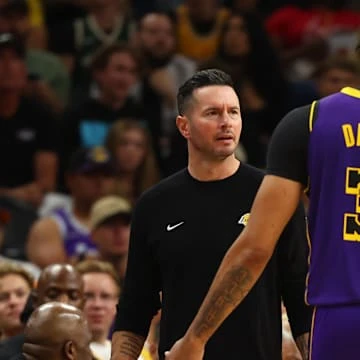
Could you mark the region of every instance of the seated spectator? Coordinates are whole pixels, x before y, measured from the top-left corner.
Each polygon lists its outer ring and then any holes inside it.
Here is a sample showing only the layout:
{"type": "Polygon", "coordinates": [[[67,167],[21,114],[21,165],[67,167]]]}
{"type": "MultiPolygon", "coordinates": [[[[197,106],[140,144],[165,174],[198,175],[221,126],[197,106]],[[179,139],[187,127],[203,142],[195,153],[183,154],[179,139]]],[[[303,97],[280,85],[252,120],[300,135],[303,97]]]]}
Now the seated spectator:
{"type": "Polygon", "coordinates": [[[41,360],[93,360],[89,346],[91,337],[86,320],[82,312],[78,309],[72,306],[61,303],[49,303],[41,306],[32,314],[25,328],[25,341],[23,347],[23,355],[25,360],[30,360],[34,359],[41,360]]]}
{"type": "Polygon", "coordinates": [[[348,86],[356,88],[360,87],[360,70],[355,60],[340,57],[334,57],[326,60],[317,67],[309,80],[294,82],[292,87],[293,107],[298,107],[306,105],[313,101],[340,91],[343,88],[348,86]]]}
{"type": "Polygon", "coordinates": [[[25,306],[28,297],[34,285],[34,281],[31,275],[22,267],[16,264],[6,261],[2,261],[0,267],[0,345],[0,351],[1,351],[4,340],[22,333],[23,329],[23,325],[20,320],[20,316],[25,306]]]}
{"type": "MultiPolygon", "coordinates": [[[[120,293],[120,280],[114,268],[110,263],[96,260],[88,260],[78,264],[76,268],[82,275],[84,283],[84,292],[85,298],[84,313],[87,320],[92,337],[90,347],[95,358],[99,360],[110,360],[111,354],[111,341],[108,339],[111,334],[111,329],[116,313],[116,306],[120,293]]],[[[144,347],[140,359],[152,359],[149,349],[150,345],[147,343],[144,347]]]]}
{"type": "Polygon", "coordinates": [[[293,80],[300,80],[308,78],[318,64],[325,60],[328,55],[348,54],[354,49],[356,42],[356,33],[360,26],[360,13],[352,10],[346,10],[346,2],[342,0],[317,0],[311,2],[310,7],[306,9],[292,5],[287,5],[280,8],[268,17],[266,24],[267,29],[273,41],[276,45],[280,52],[285,64],[287,64],[289,77],[293,80]]]}
{"type": "Polygon", "coordinates": [[[34,224],[30,232],[27,245],[27,253],[30,260],[42,268],[55,262],[75,262],[84,257],[94,256],[97,252],[95,244],[91,240],[89,231],[90,217],[90,210],[95,201],[113,190],[113,181],[112,174],[114,170],[109,153],[102,146],[88,149],[80,149],[73,154],[68,167],[66,176],[66,180],[70,193],[72,202],[70,208],[59,208],[53,211],[50,215],[39,220],[34,224]]]}
{"type": "Polygon", "coordinates": [[[78,18],[72,23],[66,23],[57,29],[52,28],[52,34],[50,37],[50,49],[61,56],[69,71],[72,75],[73,91],[73,96],[77,97],[88,91],[91,83],[90,68],[93,56],[101,49],[106,46],[110,46],[118,42],[129,42],[133,29],[132,21],[128,15],[121,7],[118,0],[91,0],[83,3],[88,13],[85,17],[78,18]]]}
{"type": "Polygon", "coordinates": [[[330,58],[318,67],[313,75],[315,81],[318,97],[319,98],[325,97],[340,91],[343,87],[351,87],[358,88],[360,85],[360,69],[356,61],[344,58],[330,58]]]}
{"type": "Polygon", "coordinates": [[[218,55],[211,60],[200,65],[200,68],[218,68],[230,74],[233,80],[240,99],[243,122],[243,128],[241,136],[241,142],[245,148],[249,163],[256,166],[261,167],[265,165],[265,158],[267,142],[277,124],[288,108],[289,102],[287,94],[288,86],[281,69],[280,63],[263,27],[256,17],[243,13],[233,13],[229,16],[228,21],[222,30],[218,55]]]}
{"type": "Polygon", "coordinates": [[[121,282],[124,279],[125,275],[130,232],[131,208],[130,204],[125,199],[114,196],[107,196],[97,201],[92,207],[90,220],[91,226],[91,236],[93,241],[96,245],[99,253],[99,259],[106,261],[112,264],[120,278],[121,282]]]}
{"type": "Polygon", "coordinates": [[[26,0],[6,0],[6,3],[0,7],[0,32],[11,32],[16,34],[24,41],[26,49],[26,64],[29,78],[28,93],[38,98],[46,103],[56,112],[62,111],[68,100],[70,85],[70,81],[68,72],[61,60],[53,54],[43,49],[34,49],[29,44],[29,39],[31,35],[31,12],[26,0]]]}
{"type": "MultiPolygon", "coordinates": [[[[21,323],[23,328],[27,322],[29,317],[33,311],[35,309],[41,305],[53,301],[57,301],[71,305],[81,309],[84,303],[83,290],[83,282],[81,277],[77,271],[70,265],[64,264],[53,264],[44,269],[41,274],[36,288],[28,298],[28,301],[21,315],[21,323]]],[[[22,348],[24,341],[24,335],[22,331],[17,335],[3,342],[2,346],[0,346],[0,360],[17,360],[21,358],[22,348]]]]}
{"type": "Polygon", "coordinates": [[[142,80],[138,90],[140,99],[144,106],[150,129],[153,139],[157,157],[164,173],[168,173],[168,167],[167,162],[172,161],[172,153],[178,149],[173,149],[174,145],[173,140],[174,135],[177,131],[175,124],[175,120],[177,115],[176,100],[176,96],[177,90],[187,79],[193,75],[196,69],[196,63],[182,55],[176,53],[176,47],[175,24],[173,18],[166,14],[158,12],[147,14],[139,21],[135,39],[137,48],[142,55],[144,68],[142,80]]]}
{"type": "Polygon", "coordinates": [[[119,120],[113,124],[109,131],[106,142],[106,145],[110,152],[115,162],[116,169],[115,186],[114,190],[116,194],[127,199],[130,203],[134,204],[140,195],[160,180],[160,176],[152,147],[151,137],[144,125],[133,120],[128,120],[119,120]]]}
{"type": "Polygon", "coordinates": [[[198,62],[203,62],[208,60],[215,56],[220,42],[220,36],[221,30],[226,22],[228,15],[228,10],[219,6],[219,0],[185,0],[183,5],[179,6],[176,11],[176,31],[178,48],[178,52],[198,62]]]}
{"type": "Polygon", "coordinates": [[[108,47],[100,51],[94,59],[92,65],[92,70],[93,78],[97,86],[97,93],[96,97],[89,97],[83,102],[77,103],[75,101],[65,114],[63,120],[63,137],[66,141],[62,150],[65,161],[69,158],[70,154],[75,151],[78,147],[87,147],[103,145],[109,128],[116,119],[126,117],[133,117],[138,118],[143,115],[141,107],[131,97],[131,89],[135,84],[137,80],[138,63],[135,54],[127,45],[116,44],[108,47]]]}
{"type": "Polygon", "coordinates": [[[12,197],[37,207],[41,202],[45,193],[54,189],[56,184],[57,168],[57,146],[55,122],[53,115],[45,105],[41,103],[23,95],[27,84],[27,73],[24,59],[25,51],[20,40],[16,36],[7,33],[0,35],[0,159],[2,166],[0,177],[0,194],[12,197]]]}
{"type": "Polygon", "coordinates": [[[84,282],[84,289],[85,303],[83,311],[88,323],[92,337],[90,347],[96,359],[101,360],[110,360],[111,352],[111,343],[109,336],[116,312],[116,306],[120,292],[120,286],[119,279],[114,269],[110,263],[94,260],[88,260],[78,264],[76,268],[80,273],[84,282]]]}

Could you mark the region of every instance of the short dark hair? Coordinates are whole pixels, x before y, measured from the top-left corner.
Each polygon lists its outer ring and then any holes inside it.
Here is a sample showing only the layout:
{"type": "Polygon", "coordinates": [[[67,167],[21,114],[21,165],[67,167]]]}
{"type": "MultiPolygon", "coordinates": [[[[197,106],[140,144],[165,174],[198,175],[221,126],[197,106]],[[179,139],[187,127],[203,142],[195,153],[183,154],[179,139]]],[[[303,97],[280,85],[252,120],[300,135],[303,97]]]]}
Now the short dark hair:
{"type": "Polygon", "coordinates": [[[176,24],[176,17],[174,13],[164,10],[156,10],[145,14],[141,16],[138,21],[137,28],[138,30],[142,30],[143,24],[143,20],[149,16],[150,15],[155,15],[164,17],[168,18],[172,25],[173,26],[177,25],[176,24]]]}
{"type": "Polygon", "coordinates": [[[197,72],[190,78],[179,88],[177,96],[177,100],[178,114],[183,115],[186,110],[189,100],[195,90],[201,88],[209,86],[213,86],[218,85],[234,87],[232,79],[230,75],[218,69],[206,69],[197,72]]]}
{"type": "Polygon", "coordinates": [[[138,68],[139,66],[139,59],[137,54],[133,48],[125,43],[115,43],[101,48],[97,51],[92,59],[91,64],[91,71],[99,71],[104,70],[107,66],[111,57],[115,54],[121,53],[125,53],[130,55],[134,60],[138,68]]]}

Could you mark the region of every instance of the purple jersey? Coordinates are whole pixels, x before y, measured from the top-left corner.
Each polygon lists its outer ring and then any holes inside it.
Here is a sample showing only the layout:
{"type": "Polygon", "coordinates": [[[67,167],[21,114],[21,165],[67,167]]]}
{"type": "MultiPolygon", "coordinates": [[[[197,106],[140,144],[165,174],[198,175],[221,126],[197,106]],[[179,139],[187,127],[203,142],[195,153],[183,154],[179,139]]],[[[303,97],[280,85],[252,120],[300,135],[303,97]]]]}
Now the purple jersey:
{"type": "Polygon", "coordinates": [[[89,230],[87,229],[77,221],[72,213],[65,209],[57,209],[52,216],[58,224],[64,241],[64,245],[66,253],[68,257],[78,257],[84,255],[91,255],[97,253],[95,244],[91,241],[89,230]]]}
{"type": "Polygon", "coordinates": [[[336,305],[356,303],[360,303],[360,150],[360,92],[350,88],[344,88],[341,92],[325,98],[317,102],[315,116],[311,110],[310,121],[310,134],[308,162],[310,193],[310,205],[308,217],[309,233],[311,248],[310,266],[307,287],[307,302],[312,305],[336,305]]]}

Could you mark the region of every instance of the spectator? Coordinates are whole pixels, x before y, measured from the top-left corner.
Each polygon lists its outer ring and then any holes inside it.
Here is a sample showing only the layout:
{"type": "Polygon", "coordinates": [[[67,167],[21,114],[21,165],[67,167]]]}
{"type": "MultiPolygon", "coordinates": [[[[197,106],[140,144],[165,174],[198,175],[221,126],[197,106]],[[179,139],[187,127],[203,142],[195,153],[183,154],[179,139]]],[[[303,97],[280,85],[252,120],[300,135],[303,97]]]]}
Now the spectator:
{"type": "Polygon", "coordinates": [[[243,121],[243,129],[241,141],[244,146],[248,156],[248,163],[260,167],[265,166],[265,157],[267,142],[282,115],[286,112],[289,102],[287,94],[288,86],[281,69],[280,63],[263,27],[255,16],[243,13],[232,13],[223,29],[220,40],[220,48],[216,57],[200,66],[202,68],[217,68],[227,72],[231,75],[234,81],[236,90],[240,98],[243,121]]]}
{"type": "Polygon", "coordinates": [[[0,341],[0,352],[2,347],[2,342],[6,339],[15,336],[23,331],[23,325],[20,320],[20,315],[24,308],[30,292],[34,285],[34,281],[31,275],[21,266],[7,261],[3,261],[0,266],[0,341]]]}
{"type": "Polygon", "coordinates": [[[157,183],[160,179],[160,175],[152,147],[151,137],[144,125],[133,120],[117,120],[110,129],[105,143],[116,163],[117,174],[115,184],[115,193],[120,196],[126,198],[129,202],[134,204],[140,195],[146,190],[157,183]]]}
{"type": "Polygon", "coordinates": [[[346,2],[343,0],[315,0],[308,9],[304,9],[298,6],[287,5],[282,7],[269,16],[266,22],[266,27],[273,41],[281,53],[281,56],[288,68],[288,74],[292,80],[307,79],[318,64],[325,60],[328,55],[344,54],[355,48],[356,42],[356,34],[360,25],[360,13],[350,10],[345,9],[346,2]]]}
{"type": "Polygon", "coordinates": [[[311,80],[295,82],[293,85],[293,108],[303,106],[321,98],[338,92],[343,88],[348,86],[358,88],[360,84],[360,70],[356,62],[351,59],[335,57],[328,59],[319,65],[312,75],[311,80]]]}
{"type": "Polygon", "coordinates": [[[30,232],[27,247],[27,253],[30,260],[42,268],[54,262],[75,262],[83,257],[92,256],[96,253],[96,247],[90,238],[89,231],[90,211],[91,207],[95,201],[112,190],[113,181],[111,177],[113,171],[113,167],[109,153],[102,146],[89,149],[80,149],[74,153],[69,165],[66,178],[72,199],[72,204],[70,208],[61,208],[54,210],[52,214],[37,221],[33,226],[30,232]]]}
{"type": "Polygon", "coordinates": [[[0,194],[9,196],[37,206],[41,203],[44,193],[54,189],[56,184],[57,166],[56,143],[56,132],[53,114],[43,104],[23,95],[27,82],[26,66],[24,60],[25,52],[21,42],[16,36],[7,33],[0,35],[0,159],[2,170],[0,177],[0,194]]]}
{"type": "Polygon", "coordinates": [[[31,18],[30,9],[25,0],[9,0],[6,5],[0,7],[0,32],[11,32],[18,35],[26,45],[26,63],[29,80],[28,93],[36,96],[45,102],[57,112],[62,111],[64,106],[67,102],[70,88],[70,79],[66,68],[59,58],[44,49],[35,49],[30,47],[29,42],[29,38],[31,35],[31,18]]]}
{"type": "MultiPolygon", "coordinates": [[[[33,310],[43,304],[54,301],[59,301],[76,307],[80,309],[83,307],[83,281],[79,274],[71,265],[63,264],[53,264],[44,269],[41,274],[36,288],[28,299],[28,301],[21,316],[22,325],[26,323],[33,310]]],[[[21,333],[5,341],[0,349],[0,360],[18,360],[22,352],[22,346],[24,342],[24,335],[22,331],[21,333]]]]}
{"type": "Polygon", "coordinates": [[[178,52],[198,62],[206,61],[215,56],[220,42],[220,34],[228,16],[228,10],[219,6],[219,0],[185,0],[183,5],[179,6],[176,11],[176,30],[178,46],[178,52]]]}
{"type": "Polygon", "coordinates": [[[35,359],[40,360],[92,360],[92,357],[89,346],[91,336],[83,313],[75,307],[61,303],[49,303],[41,306],[32,313],[25,330],[25,340],[23,348],[23,353],[25,360],[35,359]]]}
{"type": "Polygon", "coordinates": [[[108,196],[97,201],[92,207],[90,220],[91,226],[91,236],[99,251],[99,258],[112,264],[116,271],[122,281],[125,275],[130,232],[131,208],[130,204],[125,199],[114,196],[108,196]]]}
{"type": "Polygon", "coordinates": [[[73,104],[64,115],[63,126],[63,136],[66,140],[63,151],[65,160],[69,158],[70,154],[80,146],[87,147],[103,145],[109,128],[116,119],[124,117],[133,117],[138,118],[143,115],[141,108],[131,97],[131,89],[135,84],[137,80],[138,63],[135,54],[127,45],[116,44],[108,47],[98,53],[92,64],[92,69],[93,77],[97,85],[97,89],[98,93],[96,97],[89,97],[83,102],[79,104],[75,102],[73,104]]]}
{"type": "Polygon", "coordinates": [[[133,26],[130,18],[122,9],[121,5],[118,0],[91,0],[84,3],[88,14],[84,17],[76,19],[73,23],[67,24],[53,32],[51,44],[51,49],[56,53],[60,55],[71,73],[74,87],[74,95],[77,96],[89,89],[91,78],[89,71],[93,56],[102,48],[106,46],[110,46],[118,42],[128,42],[131,36],[133,26]]]}
{"type": "Polygon", "coordinates": [[[330,59],[320,66],[318,68],[313,75],[313,77],[315,80],[318,97],[316,99],[321,98],[339,92],[342,88],[350,86],[351,87],[358,88],[360,84],[360,71],[359,67],[356,62],[349,59],[335,59],[330,59]]]}
{"type": "MultiPolygon", "coordinates": [[[[82,275],[84,283],[84,293],[85,297],[84,314],[87,319],[92,336],[92,340],[90,347],[95,358],[99,360],[110,360],[111,354],[111,342],[108,338],[111,333],[111,328],[115,317],[117,300],[120,293],[120,280],[114,268],[110,263],[96,260],[88,260],[78,264],[76,268],[82,275]]],[[[150,344],[146,343],[139,359],[152,359],[150,352],[150,344]]]]}
{"type": "Polygon", "coordinates": [[[85,298],[84,313],[89,325],[89,329],[92,335],[90,347],[96,359],[103,360],[110,360],[111,352],[111,341],[108,339],[116,311],[117,300],[120,293],[120,285],[118,275],[110,263],[94,260],[88,260],[78,264],[76,268],[81,273],[84,284],[84,294],[85,298]]]}
{"type": "Polygon", "coordinates": [[[166,162],[171,160],[171,156],[173,149],[172,139],[177,134],[175,123],[176,113],[176,94],[177,90],[188,78],[192,76],[196,69],[196,63],[181,55],[175,53],[176,48],[175,25],[173,18],[165,13],[151,13],[144,16],[139,22],[136,40],[137,47],[142,55],[144,63],[144,68],[142,84],[139,90],[139,95],[144,106],[147,116],[157,155],[163,170],[166,174],[166,162]]]}

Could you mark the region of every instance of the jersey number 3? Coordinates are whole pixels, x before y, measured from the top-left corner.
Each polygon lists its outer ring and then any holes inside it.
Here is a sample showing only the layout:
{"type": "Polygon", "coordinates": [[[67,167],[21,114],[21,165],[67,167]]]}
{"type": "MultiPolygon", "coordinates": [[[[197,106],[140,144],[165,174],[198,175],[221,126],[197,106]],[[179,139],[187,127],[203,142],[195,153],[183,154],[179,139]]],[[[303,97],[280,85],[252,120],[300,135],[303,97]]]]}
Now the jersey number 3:
{"type": "Polygon", "coordinates": [[[344,241],[360,241],[360,223],[359,219],[360,213],[360,168],[351,167],[347,167],[346,172],[346,180],[345,193],[351,195],[355,195],[355,213],[344,213],[343,236],[344,241]]]}

